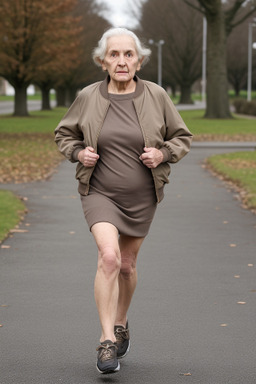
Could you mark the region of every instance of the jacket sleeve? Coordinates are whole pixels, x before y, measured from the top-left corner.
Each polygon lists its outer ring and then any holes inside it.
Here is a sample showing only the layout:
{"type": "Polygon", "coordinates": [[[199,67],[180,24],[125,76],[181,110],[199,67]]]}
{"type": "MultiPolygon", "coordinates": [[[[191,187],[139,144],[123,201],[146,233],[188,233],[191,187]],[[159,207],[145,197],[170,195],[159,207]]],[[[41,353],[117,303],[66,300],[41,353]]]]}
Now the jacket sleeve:
{"type": "Polygon", "coordinates": [[[192,140],[193,135],[189,130],[178,112],[170,98],[166,92],[163,93],[164,103],[164,112],[166,127],[166,134],[164,138],[164,145],[161,150],[164,156],[164,162],[176,163],[181,159],[189,152],[192,140]]]}
{"type": "Polygon", "coordinates": [[[80,128],[79,122],[80,114],[80,97],[78,96],[69,109],[54,131],[55,135],[55,141],[60,151],[66,158],[72,162],[78,161],[77,155],[79,151],[85,148],[83,132],[80,128]]]}

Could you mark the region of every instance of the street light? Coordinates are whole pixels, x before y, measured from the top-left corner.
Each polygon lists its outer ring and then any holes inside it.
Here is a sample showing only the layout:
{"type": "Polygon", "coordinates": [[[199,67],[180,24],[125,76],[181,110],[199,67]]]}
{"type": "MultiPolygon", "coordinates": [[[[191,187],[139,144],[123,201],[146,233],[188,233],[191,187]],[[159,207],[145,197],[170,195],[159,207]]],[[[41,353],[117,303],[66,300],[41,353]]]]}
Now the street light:
{"type": "Polygon", "coordinates": [[[251,101],[252,79],[252,49],[254,48],[254,44],[252,42],[252,37],[253,27],[256,27],[256,18],[254,18],[253,21],[253,23],[249,23],[248,36],[248,75],[247,94],[247,101],[251,101]]]}
{"type": "Polygon", "coordinates": [[[207,45],[207,21],[205,16],[203,19],[203,33],[202,52],[202,101],[205,102],[206,98],[206,63],[207,45]]]}
{"type": "Polygon", "coordinates": [[[149,41],[149,44],[153,45],[154,43],[158,48],[158,85],[161,86],[162,86],[162,45],[165,43],[164,40],[159,40],[158,42],[154,42],[153,38],[152,40],[151,38],[149,41]]]}

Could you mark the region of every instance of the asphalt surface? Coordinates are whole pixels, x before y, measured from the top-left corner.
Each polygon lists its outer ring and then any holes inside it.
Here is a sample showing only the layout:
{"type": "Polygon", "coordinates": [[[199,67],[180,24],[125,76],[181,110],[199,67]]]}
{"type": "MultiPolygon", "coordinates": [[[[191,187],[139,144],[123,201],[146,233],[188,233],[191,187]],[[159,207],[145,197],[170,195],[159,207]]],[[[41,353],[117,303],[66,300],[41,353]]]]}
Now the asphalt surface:
{"type": "Polygon", "coordinates": [[[28,232],[15,233],[3,243],[0,252],[0,347],[0,384],[91,384],[95,383],[174,384],[184,383],[217,384],[253,384],[256,380],[256,251],[256,215],[242,208],[233,191],[226,188],[225,184],[211,175],[202,165],[203,159],[211,154],[239,150],[235,148],[194,145],[189,155],[173,167],[170,184],[165,188],[165,199],[159,206],[150,233],[143,244],[138,261],[139,282],[129,313],[129,321],[131,333],[131,351],[121,363],[121,371],[113,375],[100,375],[95,369],[96,353],[100,331],[93,293],[94,276],[96,269],[96,247],[83,217],[74,176],[74,165],[64,161],[49,181],[26,184],[1,186],[26,198],[28,212],[20,229],[28,232]]]}

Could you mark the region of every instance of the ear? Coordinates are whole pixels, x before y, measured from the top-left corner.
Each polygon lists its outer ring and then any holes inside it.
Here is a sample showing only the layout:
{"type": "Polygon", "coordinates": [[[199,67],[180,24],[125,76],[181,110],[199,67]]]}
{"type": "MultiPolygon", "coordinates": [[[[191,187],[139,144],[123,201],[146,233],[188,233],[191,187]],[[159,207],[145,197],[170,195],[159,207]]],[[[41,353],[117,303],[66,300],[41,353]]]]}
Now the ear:
{"type": "Polygon", "coordinates": [[[101,63],[101,66],[103,71],[107,71],[106,65],[105,64],[103,59],[100,63],[101,63]]]}
{"type": "Polygon", "coordinates": [[[99,58],[96,59],[99,64],[102,68],[103,71],[106,71],[107,70],[105,64],[104,65],[104,60],[102,60],[99,58]]]}
{"type": "Polygon", "coordinates": [[[144,62],[144,57],[138,61],[138,65],[137,66],[136,71],[140,71],[140,70],[142,66],[143,60],[144,62]]]}

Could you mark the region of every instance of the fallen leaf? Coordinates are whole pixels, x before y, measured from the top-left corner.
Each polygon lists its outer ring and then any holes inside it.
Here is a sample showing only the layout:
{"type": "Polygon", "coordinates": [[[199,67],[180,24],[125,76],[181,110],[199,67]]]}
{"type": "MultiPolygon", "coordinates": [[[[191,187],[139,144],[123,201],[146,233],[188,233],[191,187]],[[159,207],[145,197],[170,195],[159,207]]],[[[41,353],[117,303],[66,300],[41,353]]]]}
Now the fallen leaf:
{"type": "Polygon", "coordinates": [[[1,248],[4,249],[9,249],[10,247],[10,245],[1,245],[1,248]]]}
{"type": "Polygon", "coordinates": [[[9,231],[12,233],[24,233],[28,232],[28,230],[18,229],[13,229],[9,231]]]}
{"type": "Polygon", "coordinates": [[[240,275],[234,275],[235,278],[240,278],[240,275]]]}
{"type": "Polygon", "coordinates": [[[223,221],[223,224],[228,224],[228,221],[223,221]]]}
{"type": "Polygon", "coordinates": [[[1,325],[0,323],[0,327],[3,327],[2,323],[1,325]]]}
{"type": "Polygon", "coordinates": [[[234,244],[230,244],[230,247],[236,247],[238,245],[234,244]]]}
{"type": "Polygon", "coordinates": [[[248,264],[248,267],[253,267],[255,265],[251,264],[248,264]]]}
{"type": "Polygon", "coordinates": [[[222,327],[225,327],[229,324],[224,323],[219,325],[222,327]]]}
{"type": "Polygon", "coordinates": [[[69,234],[75,234],[75,232],[74,231],[70,231],[69,234]]]}
{"type": "Polygon", "coordinates": [[[240,305],[246,304],[246,302],[240,301],[238,302],[236,303],[238,304],[242,304],[240,305]]]}
{"type": "Polygon", "coordinates": [[[187,376],[191,376],[192,375],[189,371],[188,373],[180,373],[180,375],[187,376]]]}

